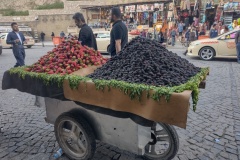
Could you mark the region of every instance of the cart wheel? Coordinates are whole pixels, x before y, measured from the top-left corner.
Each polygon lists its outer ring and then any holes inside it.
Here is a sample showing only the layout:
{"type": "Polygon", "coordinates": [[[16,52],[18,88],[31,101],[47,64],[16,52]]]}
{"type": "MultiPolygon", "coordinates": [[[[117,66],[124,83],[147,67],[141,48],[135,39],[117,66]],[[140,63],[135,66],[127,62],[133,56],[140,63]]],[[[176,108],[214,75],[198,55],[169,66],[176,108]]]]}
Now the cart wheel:
{"type": "Polygon", "coordinates": [[[79,116],[80,117],[75,117],[70,114],[64,114],[60,116],[59,116],[56,121],[54,125],[55,135],[60,147],[61,147],[66,155],[67,156],[71,159],[78,160],[84,160],[91,159],[95,153],[96,147],[95,135],[92,133],[94,133],[92,129],[85,119],[84,119],[79,116]]]}
{"type": "Polygon", "coordinates": [[[175,129],[171,126],[166,124],[160,123],[155,123],[155,124],[152,128],[153,132],[152,133],[153,142],[148,142],[150,143],[146,145],[145,149],[145,153],[144,157],[149,160],[169,160],[174,158],[178,151],[179,145],[179,141],[177,133],[175,129]]]}

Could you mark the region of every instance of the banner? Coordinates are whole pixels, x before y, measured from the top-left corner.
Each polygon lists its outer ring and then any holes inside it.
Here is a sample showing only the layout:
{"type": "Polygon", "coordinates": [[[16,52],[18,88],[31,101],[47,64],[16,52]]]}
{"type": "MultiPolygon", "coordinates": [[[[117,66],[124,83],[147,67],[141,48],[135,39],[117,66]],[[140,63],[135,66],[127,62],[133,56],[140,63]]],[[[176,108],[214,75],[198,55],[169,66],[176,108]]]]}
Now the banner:
{"type": "Polygon", "coordinates": [[[154,11],[154,9],[155,5],[151,4],[146,4],[148,5],[137,5],[137,12],[141,12],[150,11],[154,11]]]}
{"type": "Polygon", "coordinates": [[[132,6],[125,6],[125,12],[135,12],[135,5],[130,5],[132,6]]]}
{"type": "Polygon", "coordinates": [[[224,11],[233,11],[240,10],[240,2],[229,2],[225,4],[224,7],[224,11]]]}

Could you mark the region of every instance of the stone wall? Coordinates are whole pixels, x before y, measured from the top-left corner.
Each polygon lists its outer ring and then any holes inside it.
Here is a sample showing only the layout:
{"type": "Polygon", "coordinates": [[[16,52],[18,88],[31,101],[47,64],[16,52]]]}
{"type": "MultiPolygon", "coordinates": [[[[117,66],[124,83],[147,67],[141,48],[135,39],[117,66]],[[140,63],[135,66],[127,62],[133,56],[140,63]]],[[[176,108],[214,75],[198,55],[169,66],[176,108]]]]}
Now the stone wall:
{"type": "Polygon", "coordinates": [[[46,3],[52,3],[56,1],[54,0],[0,0],[0,9],[12,8],[13,9],[20,10],[24,10],[33,9],[38,5],[42,5],[46,3]]]}
{"type": "Polygon", "coordinates": [[[59,36],[60,32],[63,31],[64,31],[65,34],[67,34],[67,27],[70,26],[75,25],[73,20],[72,18],[72,14],[59,14],[57,15],[42,15],[38,16],[38,21],[37,21],[30,23],[30,27],[36,29],[37,29],[39,35],[42,30],[46,35],[46,40],[51,40],[51,36],[50,36],[53,31],[55,34],[55,36],[59,36]]]}

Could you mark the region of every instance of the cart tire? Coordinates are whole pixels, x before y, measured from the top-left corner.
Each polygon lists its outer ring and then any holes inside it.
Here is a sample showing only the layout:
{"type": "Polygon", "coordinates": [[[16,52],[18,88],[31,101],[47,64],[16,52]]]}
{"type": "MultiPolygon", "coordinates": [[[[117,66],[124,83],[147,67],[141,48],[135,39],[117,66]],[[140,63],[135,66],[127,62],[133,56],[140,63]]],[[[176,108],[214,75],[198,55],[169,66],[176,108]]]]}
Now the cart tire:
{"type": "Polygon", "coordinates": [[[87,160],[92,158],[94,154],[96,149],[96,145],[95,136],[93,130],[86,120],[80,116],[76,117],[71,114],[67,113],[69,114],[64,114],[59,116],[55,122],[54,127],[55,135],[59,145],[62,149],[66,156],[70,158],[70,159],[79,160],[87,160]]]}
{"type": "MultiPolygon", "coordinates": [[[[163,123],[156,123],[161,126],[168,136],[169,138],[169,147],[167,151],[162,154],[152,154],[151,152],[147,152],[148,149],[149,151],[149,146],[156,146],[154,145],[156,144],[152,145],[151,143],[146,145],[145,150],[145,154],[144,156],[146,160],[169,160],[173,159],[176,155],[178,151],[179,147],[179,140],[178,135],[174,127],[171,126],[163,123]]],[[[158,142],[157,138],[156,141],[158,142]]],[[[161,138],[162,137],[158,138],[161,139],[161,138]]]]}

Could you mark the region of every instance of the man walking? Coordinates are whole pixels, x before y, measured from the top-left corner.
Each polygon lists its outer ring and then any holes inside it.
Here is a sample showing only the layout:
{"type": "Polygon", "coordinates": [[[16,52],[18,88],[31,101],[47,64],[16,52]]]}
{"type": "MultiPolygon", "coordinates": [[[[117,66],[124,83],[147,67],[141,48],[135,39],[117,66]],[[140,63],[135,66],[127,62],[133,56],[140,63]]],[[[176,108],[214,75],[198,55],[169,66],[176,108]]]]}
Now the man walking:
{"type": "Polygon", "coordinates": [[[52,32],[51,36],[52,38],[52,42],[53,40],[53,39],[55,36],[54,32],[52,32]]]}
{"type": "Polygon", "coordinates": [[[218,36],[218,30],[216,28],[216,24],[213,24],[213,26],[211,30],[210,31],[210,36],[209,34],[210,38],[214,38],[218,36]]]}
{"type": "Polygon", "coordinates": [[[240,65],[240,31],[238,31],[235,36],[235,40],[237,52],[237,61],[240,65]]]}
{"type": "Polygon", "coordinates": [[[172,46],[176,45],[175,44],[176,39],[175,41],[175,39],[177,34],[175,28],[173,28],[170,34],[172,39],[172,46]]]}
{"type": "Polygon", "coordinates": [[[45,33],[43,32],[41,32],[40,36],[41,38],[43,48],[44,46],[45,33]]]}
{"type": "Polygon", "coordinates": [[[112,57],[118,54],[127,43],[128,41],[128,31],[126,25],[122,22],[121,17],[121,12],[119,7],[114,7],[113,9],[112,7],[111,17],[111,21],[113,24],[112,29],[110,35],[110,53],[112,57]]]}
{"type": "Polygon", "coordinates": [[[182,34],[184,25],[182,21],[178,24],[178,30],[180,38],[182,37],[182,34]]]}
{"type": "Polygon", "coordinates": [[[97,50],[97,44],[96,39],[91,28],[86,24],[84,17],[82,13],[75,13],[75,16],[74,14],[73,18],[75,21],[76,26],[77,26],[82,29],[80,30],[78,40],[82,43],[80,44],[85,45],[96,50],[97,50]]]}
{"type": "Polygon", "coordinates": [[[16,63],[14,67],[24,66],[25,64],[24,59],[25,61],[25,56],[24,43],[26,43],[24,35],[20,32],[19,31],[18,24],[14,22],[11,25],[13,31],[8,34],[6,42],[8,44],[12,44],[12,47],[13,53],[15,57],[17,62],[16,63]]]}

